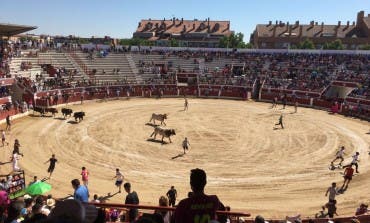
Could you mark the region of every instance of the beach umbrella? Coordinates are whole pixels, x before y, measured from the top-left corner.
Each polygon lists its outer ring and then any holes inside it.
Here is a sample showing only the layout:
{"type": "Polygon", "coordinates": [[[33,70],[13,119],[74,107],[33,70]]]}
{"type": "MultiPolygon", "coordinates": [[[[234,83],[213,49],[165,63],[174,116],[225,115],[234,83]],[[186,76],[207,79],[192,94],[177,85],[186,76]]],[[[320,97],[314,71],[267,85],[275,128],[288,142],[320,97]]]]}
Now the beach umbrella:
{"type": "Polygon", "coordinates": [[[30,186],[26,188],[26,193],[30,194],[31,195],[41,195],[51,190],[51,185],[44,182],[37,182],[30,185],[30,186]]]}

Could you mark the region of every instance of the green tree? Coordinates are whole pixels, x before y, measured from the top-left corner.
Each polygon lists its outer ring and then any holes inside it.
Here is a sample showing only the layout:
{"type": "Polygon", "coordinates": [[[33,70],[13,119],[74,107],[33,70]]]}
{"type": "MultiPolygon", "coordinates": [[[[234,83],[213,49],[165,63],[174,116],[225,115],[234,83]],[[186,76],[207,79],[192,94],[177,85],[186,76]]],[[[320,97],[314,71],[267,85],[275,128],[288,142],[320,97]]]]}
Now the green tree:
{"type": "Polygon", "coordinates": [[[306,39],[305,40],[299,43],[297,47],[299,49],[315,49],[315,46],[312,40],[306,39]]]}
{"type": "Polygon", "coordinates": [[[344,48],[344,47],[341,40],[339,39],[338,39],[334,41],[329,43],[325,43],[323,48],[325,49],[336,50],[343,50],[344,48]]]}
{"type": "Polygon", "coordinates": [[[177,39],[173,38],[171,38],[170,41],[170,46],[173,47],[179,47],[179,43],[177,39]]]}
{"type": "Polygon", "coordinates": [[[133,46],[153,46],[154,44],[155,43],[146,39],[140,38],[132,38],[130,39],[120,39],[120,42],[119,40],[120,45],[133,46]]]}
{"type": "Polygon", "coordinates": [[[370,44],[367,44],[363,46],[362,45],[361,50],[370,50],[370,44]]]}
{"type": "Polygon", "coordinates": [[[238,33],[233,33],[229,36],[225,36],[220,39],[219,43],[219,47],[224,48],[247,48],[252,46],[247,44],[243,41],[244,35],[240,32],[238,33]]]}

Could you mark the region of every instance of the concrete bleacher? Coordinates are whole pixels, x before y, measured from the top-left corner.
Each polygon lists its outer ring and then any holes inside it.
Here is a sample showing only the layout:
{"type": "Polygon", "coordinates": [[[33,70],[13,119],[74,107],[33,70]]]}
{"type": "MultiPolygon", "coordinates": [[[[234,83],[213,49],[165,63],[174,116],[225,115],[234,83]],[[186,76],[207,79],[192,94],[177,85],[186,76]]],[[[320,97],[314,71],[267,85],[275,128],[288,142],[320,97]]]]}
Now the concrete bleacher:
{"type": "MultiPolygon", "coordinates": [[[[45,52],[39,52],[35,55],[31,57],[26,56],[16,57],[12,58],[10,65],[9,65],[12,76],[13,75],[25,77],[31,77],[31,74],[45,74],[40,66],[43,64],[49,64],[57,68],[63,67],[68,70],[77,70],[77,74],[72,78],[76,81],[88,78],[84,72],[68,54],[63,52],[57,52],[52,50],[45,52]],[[29,62],[32,64],[32,68],[25,70],[21,70],[21,62],[29,62]]],[[[27,55],[27,51],[23,51],[21,55],[27,55]]]]}
{"type": "Polygon", "coordinates": [[[95,69],[96,73],[93,78],[101,83],[108,82],[113,83],[111,82],[116,82],[137,83],[141,79],[136,77],[135,69],[133,72],[132,66],[129,61],[129,58],[127,58],[126,54],[119,54],[111,53],[104,57],[94,57],[94,59],[88,59],[88,53],[80,52],[75,52],[75,54],[78,58],[87,68],[89,73],[91,74],[91,71],[95,69]],[[112,71],[119,69],[118,73],[112,71]]]}

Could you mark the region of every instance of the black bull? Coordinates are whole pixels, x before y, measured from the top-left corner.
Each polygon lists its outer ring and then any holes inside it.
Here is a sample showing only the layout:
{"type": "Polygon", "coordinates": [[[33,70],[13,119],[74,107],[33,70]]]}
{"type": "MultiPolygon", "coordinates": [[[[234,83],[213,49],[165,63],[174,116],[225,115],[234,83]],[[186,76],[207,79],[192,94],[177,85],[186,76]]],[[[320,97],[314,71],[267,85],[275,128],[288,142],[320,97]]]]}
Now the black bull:
{"type": "Polygon", "coordinates": [[[71,109],[66,108],[62,108],[61,111],[65,119],[67,115],[68,116],[70,117],[73,112],[73,110],[71,109]]]}
{"type": "Polygon", "coordinates": [[[76,112],[75,111],[74,116],[76,123],[78,119],[79,123],[82,119],[83,120],[84,115],[85,117],[85,112],[76,112]]]}

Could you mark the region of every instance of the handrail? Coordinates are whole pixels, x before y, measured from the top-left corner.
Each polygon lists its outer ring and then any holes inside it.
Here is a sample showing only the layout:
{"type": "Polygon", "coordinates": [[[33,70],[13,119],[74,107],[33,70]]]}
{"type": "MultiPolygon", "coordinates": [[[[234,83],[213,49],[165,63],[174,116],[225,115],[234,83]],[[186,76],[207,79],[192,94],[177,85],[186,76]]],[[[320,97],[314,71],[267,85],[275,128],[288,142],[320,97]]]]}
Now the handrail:
{"type": "MultiPolygon", "coordinates": [[[[90,203],[88,204],[103,208],[134,208],[147,210],[151,210],[170,211],[174,211],[177,209],[174,207],[154,206],[148,205],[141,205],[127,204],[107,203],[90,203]]],[[[239,212],[227,211],[216,211],[217,214],[223,214],[231,216],[240,217],[249,217],[252,215],[248,213],[239,212]]]]}

